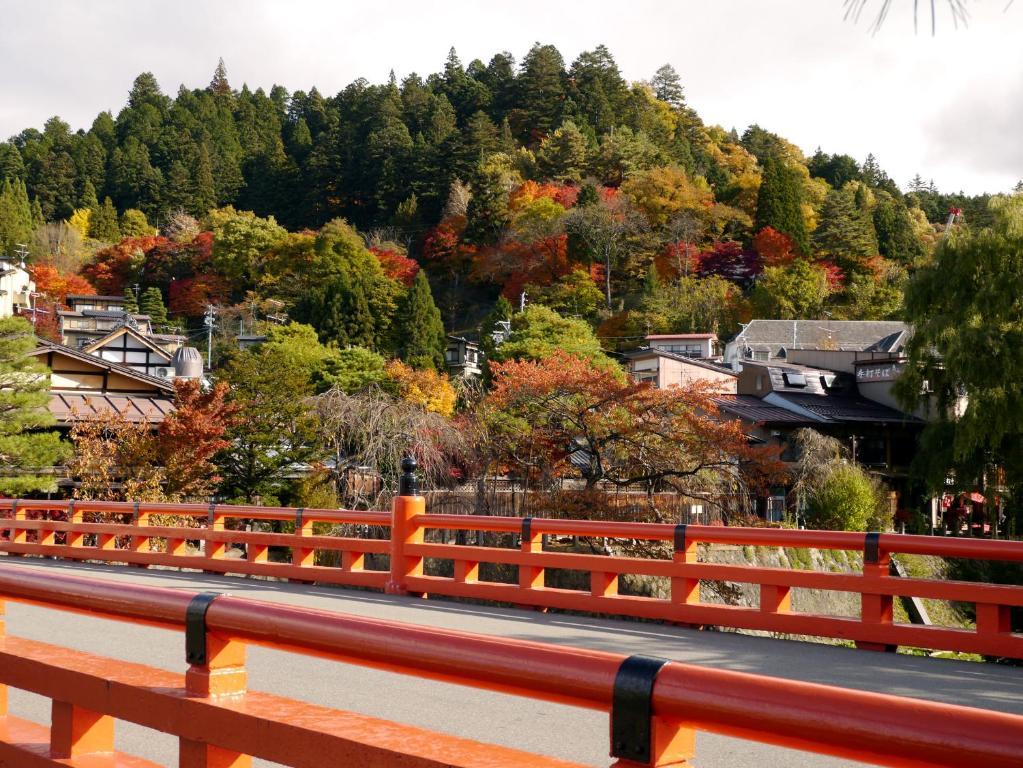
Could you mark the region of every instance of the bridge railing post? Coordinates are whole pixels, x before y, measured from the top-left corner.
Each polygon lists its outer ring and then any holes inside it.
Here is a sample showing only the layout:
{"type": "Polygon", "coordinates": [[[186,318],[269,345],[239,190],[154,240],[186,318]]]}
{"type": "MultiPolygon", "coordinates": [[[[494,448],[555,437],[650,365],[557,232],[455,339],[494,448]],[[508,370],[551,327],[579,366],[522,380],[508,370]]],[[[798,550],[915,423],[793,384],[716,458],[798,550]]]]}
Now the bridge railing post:
{"type": "MultiPolygon", "coordinates": [[[[186,646],[186,660],[189,665],[185,675],[185,692],[188,697],[209,698],[244,695],[247,689],[246,645],[237,639],[208,632],[206,622],[207,611],[220,594],[207,592],[196,595],[187,607],[185,632],[186,646]]],[[[252,757],[182,736],[179,740],[179,768],[250,768],[252,757]]]]}
{"type": "MultiPolygon", "coordinates": [[[[23,528],[16,528],[11,530],[11,539],[12,543],[21,544],[27,543],[27,529],[23,528]]],[[[14,521],[23,521],[27,520],[27,510],[22,506],[18,505],[17,499],[12,504],[12,517],[14,521]]]]}
{"type": "MultiPolygon", "coordinates": [[[[142,510],[139,502],[134,502],[133,515],[132,523],[137,528],[146,527],[150,525],[150,517],[149,512],[142,510]]],[[[150,541],[149,537],[142,534],[133,534],[131,538],[131,549],[136,552],[150,552],[150,541]]]]}
{"type": "MultiPolygon", "coordinates": [[[[223,541],[215,541],[208,537],[204,543],[204,553],[207,558],[212,559],[223,559],[226,554],[227,544],[223,541]]],[[[217,512],[216,508],[217,504],[211,503],[209,507],[207,525],[208,532],[221,532],[225,531],[225,516],[217,512]]]]}
{"type": "MultiPolygon", "coordinates": [[[[687,525],[680,524],[675,527],[673,539],[673,551],[672,562],[680,566],[679,570],[684,573],[684,565],[698,562],[698,544],[696,540],[687,534],[687,525]]],[[[671,578],[671,599],[674,604],[700,604],[700,580],[681,575],[671,578]]]]}
{"type": "MultiPolygon", "coordinates": [[[[75,500],[73,499],[68,501],[68,508],[67,515],[69,523],[77,525],[84,523],[84,516],[82,510],[76,507],[75,500]]],[[[85,534],[79,531],[70,531],[67,535],[67,546],[78,548],[85,546],[85,534]]]]}
{"type": "Polygon", "coordinates": [[[51,708],[50,757],[60,759],[68,759],[97,754],[110,753],[114,751],[114,742],[115,720],[112,716],[89,710],[71,703],[53,699],[51,708]]]}
{"type": "Polygon", "coordinates": [[[409,594],[407,579],[423,575],[423,558],[419,556],[410,556],[405,553],[405,546],[409,544],[421,544],[424,540],[424,531],[415,520],[417,516],[425,513],[425,499],[419,493],[415,471],[417,464],[413,457],[407,455],[401,462],[402,473],[399,486],[399,493],[392,502],[390,561],[390,575],[385,592],[392,594],[409,594]]]}
{"type": "MultiPolygon", "coordinates": [[[[524,554],[541,553],[543,549],[543,534],[534,530],[532,524],[532,518],[527,517],[522,520],[520,549],[524,554]]],[[[524,590],[533,589],[542,589],[545,585],[545,568],[537,566],[525,564],[519,566],[519,587],[524,590]]]]}
{"type": "MultiPolygon", "coordinates": [[[[884,579],[890,578],[891,556],[889,552],[882,549],[880,542],[880,532],[869,532],[865,535],[863,555],[863,575],[865,581],[884,579]]],[[[866,625],[892,625],[894,616],[892,595],[869,592],[869,587],[865,583],[861,596],[861,622],[866,625]]],[[[894,652],[897,646],[882,642],[856,641],[856,647],[867,650],[894,652]]]]}
{"type": "Polygon", "coordinates": [[[309,547],[300,540],[313,534],[313,522],[304,518],[304,508],[297,508],[296,513],[294,533],[296,540],[292,547],[292,565],[298,567],[311,566],[315,564],[315,550],[309,547]]]}

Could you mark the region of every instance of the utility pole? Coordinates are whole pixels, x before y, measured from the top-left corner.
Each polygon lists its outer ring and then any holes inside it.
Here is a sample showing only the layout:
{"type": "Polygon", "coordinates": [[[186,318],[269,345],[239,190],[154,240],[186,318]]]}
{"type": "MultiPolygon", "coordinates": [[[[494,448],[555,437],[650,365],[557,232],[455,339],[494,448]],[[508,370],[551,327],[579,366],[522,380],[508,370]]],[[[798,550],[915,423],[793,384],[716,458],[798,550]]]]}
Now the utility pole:
{"type": "Polygon", "coordinates": [[[207,370],[211,370],[212,366],[212,341],[213,331],[215,327],[215,321],[216,309],[212,304],[208,304],[206,310],[204,317],[204,324],[207,330],[207,370]]]}
{"type": "Polygon", "coordinates": [[[528,298],[528,294],[523,290],[520,295],[520,311],[524,311],[528,298]]]}
{"type": "Polygon", "coordinates": [[[29,255],[29,251],[26,244],[22,243],[17,243],[14,253],[19,259],[20,265],[24,268],[26,259],[29,255]]]}

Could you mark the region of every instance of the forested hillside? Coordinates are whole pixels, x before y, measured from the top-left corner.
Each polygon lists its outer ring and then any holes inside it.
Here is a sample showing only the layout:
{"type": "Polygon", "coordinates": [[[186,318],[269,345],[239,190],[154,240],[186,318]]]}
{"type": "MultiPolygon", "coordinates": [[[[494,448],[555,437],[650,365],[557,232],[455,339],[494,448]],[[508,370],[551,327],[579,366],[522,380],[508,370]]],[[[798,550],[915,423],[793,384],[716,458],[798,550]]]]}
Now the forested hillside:
{"type": "Polygon", "coordinates": [[[536,44],[519,63],[507,52],[463,65],[453,49],[440,73],[375,84],[359,79],[337,94],[232,86],[222,62],[207,87],[166,95],[149,72],[137,77],[119,114],[100,113],[88,130],[74,132],[57,116],[0,144],[0,250],[27,243],[41,288],[56,303],[68,289],[120,292],[129,286],[157,290],[179,326],[195,322],[207,305],[261,307],[268,301],[316,327],[323,340],[395,350],[392,317],[420,266],[427,274],[448,331],[473,331],[502,294],[513,303],[538,303],[589,322],[609,346],[648,332],[711,330],[726,335],[749,316],[873,318],[899,317],[907,274],[928,258],[950,206],[962,208],[966,223],[985,223],[987,199],[942,194],[918,177],[904,193],[874,161],[818,151],[809,158],[787,140],[755,125],[741,133],[705,124],[685,98],[684,80],[667,64],[646,82],[626,83],[609,51],[601,45],[567,64],[553,46],[536,44]]]}

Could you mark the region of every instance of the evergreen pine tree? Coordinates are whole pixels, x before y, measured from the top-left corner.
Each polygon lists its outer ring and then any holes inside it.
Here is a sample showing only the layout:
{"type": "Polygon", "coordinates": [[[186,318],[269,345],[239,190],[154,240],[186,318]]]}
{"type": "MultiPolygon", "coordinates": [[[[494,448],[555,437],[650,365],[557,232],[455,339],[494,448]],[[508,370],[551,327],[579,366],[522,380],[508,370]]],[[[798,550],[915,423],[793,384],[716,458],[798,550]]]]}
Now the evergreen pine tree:
{"type": "Polygon", "coordinates": [[[784,162],[769,154],[765,159],[763,176],[759,194],[756,215],[756,232],[768,226],[789,236],[800,254],[809,255],[809,237],[802,211],[800,181],[795,171],[787,167],[784,162]]]}
{"type": "Polygon", "coordinates": [[[340,347],[357,346],[375,349],[376,324],[362,282],[352,277],[347,270],[342,269],[328,279],[324,285],[296,308],[299,317],[316,328],[322,342],[335,344],[340,347]]]}
{"type": "Polygon", "coordinates": [[[424,271],[420,270],[407,293],[399,305],[396,313],[395,334],[395,345],[401,358],[413,368],[444,371],[444,354],[447,343],[446,336],[440,312],[435,304],[429,284],[424,271]]]}
{"type": "Polygon", "coordinates": [[[110,243],[118,241],[120,237],[117,212],[109,196],[104,199],[103,204],[94,210],[90,220],[89,236],[94,239],[110,243]]]}
{"type": "Polygon", "coordinates": [[[133,286],[126,286],[124,292],[124,308],[127,313],[132,314],[139,314],[140,312],[138,298],[135,293],[133,286]]]}
{"type": "Polygon", "coordinates": [[[829,191],[825,200],[818,226],[814,234],[814,243],[817,249],[830,258],[847,273],[862,271],[865,259],[877,253],[876,238],[871,221],[869,231],[865,226],[860,209],[857,205],[854,193],[847,189],[829,191]]]}
{"type": "Polygon", "coordinates": [[[83,184],[83,188],[80,200],[80,207],[94,211],[99,206],[94,185],[91,180],[87,178],[83,184]]]}
{"type": "Polygon", "coordinates": [[[0,390],[0,494],[9,497],[20,497],[32,492],[56,491],[55,476],[37,474],[39,469],[58,465],[66,455],[67,447],[56,431],[45,429],[54,425],[55,421],[48,408],[50,378],[48,369],[35,357],[28,356],[36,344],[32,326],[23,317],[0,318],[0,378],[4,383],[0,390]]]}
{"type": "Polygon", "coordinates": [[[231,95],[232,90],[227,78],[226,67],[223,58],[220,58],[212,79],[210,84],[208,90],[216,95],[231,95]]]}
{"type": "Polygon", "coordinates": [[[149,286],[142,294],[139,300],[139,310],[141,314],[148,315],[155,332],[159,332],[167,327],[168,319],[167,312],[160,289],[155,286],[149,286]]]}
{"type": "Polygon", "coordinates": [[[0,188],[0,253],[11,255],[19,244],[29,244],[35,228],[33,217],[24,182],[20,180],[9,181],[5,180],[0,188]]]}
{"type": "Polygon", "coordinates": [[[684,96],[680,78],[676,70],[669,64],[665,64],[657,70],[651,82],[657,98],[677,108],[684,106],[684,96]]]}
{"type": "Polygon", "coordinates": [[[656,264],[653,260],[649,265],[646,273],[643,292],[645,297],[650,297],[654,296],[658,293],[660,286],[660,278],[656,264]]]}
{"type": "Polygon", "coordinates": [[[33,199],[30,207],[33,229],[37,229],[45,224],[46,220],[43,213],[41,205],[38,199],[33,199]]]}

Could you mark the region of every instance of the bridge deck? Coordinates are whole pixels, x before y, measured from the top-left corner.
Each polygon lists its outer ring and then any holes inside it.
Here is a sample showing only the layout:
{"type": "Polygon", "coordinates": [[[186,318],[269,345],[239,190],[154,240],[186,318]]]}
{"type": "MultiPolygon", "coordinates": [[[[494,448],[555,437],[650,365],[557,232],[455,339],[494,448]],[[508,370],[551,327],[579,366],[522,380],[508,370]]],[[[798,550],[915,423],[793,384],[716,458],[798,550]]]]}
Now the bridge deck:
{"type": "MultiPolygon", "coordinates": [[[[211,589],[257,599],[432,626],[624,653],[642,653],[730,669],[1023,714],[1023,668],[865,652],[853,649],[610,619],[602,619],[393,596],[370,592],[169,570],[151,570],[2,557],[0,566],[83,573],[97,578],[194,590],[211,589]]],[[[598,766],[607,766],[607,715],[252,647],[249,664],[250,688],[598,766]]],[[[180,634],[8,603],[8,633],[177,671],[184,668],[180,634]]],[[[700,733],[695,764],[704,768],[844,766],[852,763],[700,733]]],[[[117,748],[171,766],[177,752],[174,738],[120,722],[117,748]]],[[[47,701],[11,690],[11,714],[45,723],[49,717],[47,701]]]]}

